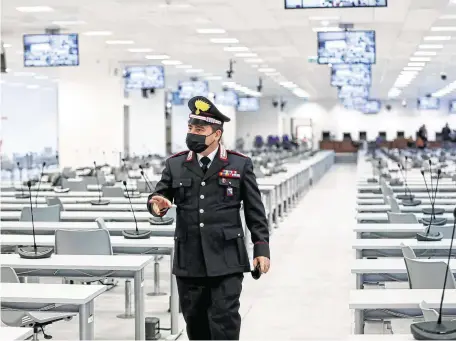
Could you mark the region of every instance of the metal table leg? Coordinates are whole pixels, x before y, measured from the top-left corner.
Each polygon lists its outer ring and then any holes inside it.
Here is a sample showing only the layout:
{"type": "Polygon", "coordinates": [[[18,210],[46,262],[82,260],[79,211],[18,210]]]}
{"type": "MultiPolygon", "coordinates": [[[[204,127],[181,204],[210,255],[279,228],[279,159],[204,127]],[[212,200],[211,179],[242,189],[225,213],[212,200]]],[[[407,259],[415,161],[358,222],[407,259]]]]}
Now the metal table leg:
{"type": "Polygon", "coordinates": [[[135,340],[145,340],[145,305],[144,298],[145,300],[144,293],[144,268],[142,270],[135,272],[134,283],[134,289],[135,311],[135,340]]]}
{"type": "Polygon", "coordinates": [[[355,311],[355,327],[354,334],[364,334],[364,311],[359,309],[358,309],[356,310],[355,311]]]}
{"type": "Polygon", "coordinates": [[[167,295],[166,293],[162,292],[160,292],[160,270],[159,257],[160,256],[156,255],[154,257],[154,291],[150,293],[146,294],[149,296],[162,296],[167,295]]]}
{"type": "Polygon", "coordinates": [[[79,307],[79,340],[94,340],[94,302],[93,300],[79,307]]]}
{"type": "Polygon", "coordinates": [[[125,319],[131,319],[135,317],[132,313],[131,293],[131,281],[126,279],[125,284],[125,310],[123,314],[117,315],[118,318],[125,319]]]}
{"type": "Polygon", "coordinates": [[[170,255],[171,273],[170,283],[171,285],[171,333],[173,339],[177,339],[183,331],[179,329],[178,323],[179,317],[179,300],[177,286],[176,278],[172,273],[174,253],[174,250],[172,250],[170,255]]]}

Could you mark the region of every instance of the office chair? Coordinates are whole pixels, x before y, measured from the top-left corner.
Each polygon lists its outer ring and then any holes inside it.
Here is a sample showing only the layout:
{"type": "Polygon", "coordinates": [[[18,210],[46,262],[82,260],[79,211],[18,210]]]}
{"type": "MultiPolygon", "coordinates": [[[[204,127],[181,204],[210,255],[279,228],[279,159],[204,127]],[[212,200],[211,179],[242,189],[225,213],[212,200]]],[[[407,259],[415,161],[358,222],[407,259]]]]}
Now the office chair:
{"type": "MultiPolygon", "coordinates": [[[[53,337],[44,332],[44,327],[59,321],[68,321],[78,314],[74,313],[65,313],[53,312],[47,309],[53,305],[48,305],[28,303],[19,303],[17,304],[2,304],[1,319],[4,324],[11,327],[28,327],[33,328],[33,340],[38,340],[38,335],[40,328],[46,340],[53,337]]],[[[1,283],[20,283],[19,279],[15,271],[10,267],[1,266],[1,283]]]]}
{"type": "Polygon", "coordinates": [[[117,197],[124,197],[124,190],[122,187],[108,186],[102,186],[102,196],[105,197],[112,197],[110,198],[117,197]]]}
{"type": "Polygon", "coordinates": [[[49,206],[54,206],[56,205],[60,206],[60,210],[63,211],[64,211],[64,208],[62,203],[59,197],[46,197],[46,204],[49,206]]]}
{"type": "MultiPolygon", "coordinates": [[[[33,207],[33,218],[34,222],[59,222],[60,220],[61,205],[56,205],[41,207],[33,207]]],[[[20,217],[20,221],[32,221],[31,211],[31,207],[23,207],[21,213],[20,217]]]]}

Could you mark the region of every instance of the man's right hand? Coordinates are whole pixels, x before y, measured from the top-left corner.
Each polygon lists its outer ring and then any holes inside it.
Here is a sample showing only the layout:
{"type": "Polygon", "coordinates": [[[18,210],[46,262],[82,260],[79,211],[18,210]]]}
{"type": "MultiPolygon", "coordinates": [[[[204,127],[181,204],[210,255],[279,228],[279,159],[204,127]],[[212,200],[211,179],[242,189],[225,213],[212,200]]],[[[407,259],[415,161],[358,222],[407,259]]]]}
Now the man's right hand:
{"type": "Polygon", "coordinates": [[[152,206],[154,213],[157,213],[155,214],[160,215],[162,210],[165,209],[171,208],[172,206],[171,202],[169,200],[162,196],[153,196],[150,200],[149,202],[152,206]]]}

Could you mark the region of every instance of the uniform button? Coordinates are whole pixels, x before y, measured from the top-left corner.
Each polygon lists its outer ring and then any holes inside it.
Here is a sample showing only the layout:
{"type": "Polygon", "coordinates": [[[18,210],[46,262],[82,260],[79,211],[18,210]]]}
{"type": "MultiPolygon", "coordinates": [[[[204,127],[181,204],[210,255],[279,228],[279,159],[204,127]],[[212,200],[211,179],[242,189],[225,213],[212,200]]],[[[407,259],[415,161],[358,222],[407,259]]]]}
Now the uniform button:
{"type": "Polygon", "coordinates": [[[205,182],[202,182],[201,185],[204,186],[206,185],[205,182]]]}
{"type": "Polygon", "coordinates": [[[199,211],[200,213],[204,213],[204,209],[200,209],[199,211]]]}
{"type": "Polygon", "coordinates": [[[204,195],[202,195],[201,194],[200,199],[204,199],[204,195]]]}
{"type": "Polygon", "coordinates": [[[180,183],[180,186],[182,186],[182,183],[180,183]]]}
{"type": "Polygon", "coordinates": [[[204,223],[200,223],[200,227],[204,227],[204,223]]]}

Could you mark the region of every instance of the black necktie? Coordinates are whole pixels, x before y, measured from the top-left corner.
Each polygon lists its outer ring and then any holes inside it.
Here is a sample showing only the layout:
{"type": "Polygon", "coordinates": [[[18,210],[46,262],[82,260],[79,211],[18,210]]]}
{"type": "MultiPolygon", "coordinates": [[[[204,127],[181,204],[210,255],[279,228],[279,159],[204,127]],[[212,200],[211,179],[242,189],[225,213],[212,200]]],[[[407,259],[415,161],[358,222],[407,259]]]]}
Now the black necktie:
{"type": "Polygon", "coordinates": [[[206,156],[205,156],[201,158],[200,162],[201,162],[203,166],[201,167],[204,174],[205,173],[206,173],[208,169],[208,164],[212,161],[206,156]]]}

